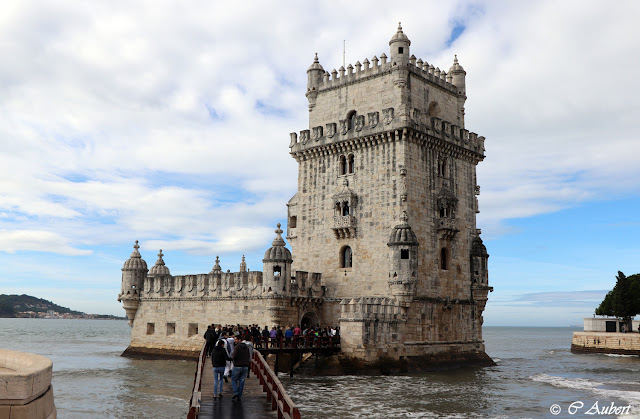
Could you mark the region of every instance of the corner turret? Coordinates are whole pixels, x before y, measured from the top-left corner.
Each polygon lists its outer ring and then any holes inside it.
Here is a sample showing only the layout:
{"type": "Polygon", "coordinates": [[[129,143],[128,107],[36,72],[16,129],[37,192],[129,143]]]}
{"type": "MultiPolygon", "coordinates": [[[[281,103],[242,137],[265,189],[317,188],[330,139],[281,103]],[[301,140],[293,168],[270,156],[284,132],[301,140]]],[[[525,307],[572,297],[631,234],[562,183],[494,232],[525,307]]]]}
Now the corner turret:
{"type": "Polygon", "coordinates": [[[313,62],[307,71],[308,76],[307,91],[306,96],[309,101],[309,110],[311,111],[315,105],[319,87],[323,80],[324,75],[325,71],[319,62],[317,52],[313,62]]]}
{"type": "Polygon", "coordinates": [[[466,73],[464,69],[458,62],[457,55],[454,55],[454,60],[453,64],[449,70],[448,77],[451,76],[451,82],[457,89],[458,94],[466,95],[466,91],[465,80],[466,73]]]}
{"type": "Polygon", "coordinates": [[[143,286],[148,271],[146,262],[142,259],[138,249],[140,248],[136,239],[133,252],[130,257],[124,264],[122,271],[121,293],[118,297],[118,301],[122,303],[127,315],[129,325],[131,328],[138,307],[143,286]]]}
{"type": "Polygon", "coordinates": [[[408,219],[407,212],[403,210],[400,217],[401,223],[393,228],[387,245],[391,248],[391,252],[389,278],[388,282],[393,296],[401,299],[410,300],[415,294],[415,286],[417,282],[418,268],[418,248],[419,244],[417,238],[408,223],[408,219]]]}
{"type": "Polygon", "coordinates": [[[410,52],[409,47],[411,43],[407,36],[403,31],[400,23],[399,23],[397,32],[394,35],[389,42],[390,48],[390,60],[393,65],[403,66],[409,63],[410,57],[410,52]]]}
{"type": "Polygon", "coordinates": [[[281,235],[283,231],[279,222],[275,231],[277,235],[272,243],[272,247],[266,251],[263,261],[263,293],[283,294],[290,291],[291,270],[292,258],[290,251],[285,247],[285,243],[281,235]]]}

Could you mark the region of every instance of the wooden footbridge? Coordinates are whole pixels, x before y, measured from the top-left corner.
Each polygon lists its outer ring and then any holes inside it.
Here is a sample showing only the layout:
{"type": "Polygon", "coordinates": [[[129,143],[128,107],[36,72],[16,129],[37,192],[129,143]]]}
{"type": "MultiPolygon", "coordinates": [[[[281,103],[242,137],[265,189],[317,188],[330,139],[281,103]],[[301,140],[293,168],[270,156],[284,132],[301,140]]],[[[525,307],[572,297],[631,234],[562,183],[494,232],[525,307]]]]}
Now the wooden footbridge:
{"type": "Polygon", "coordinates": [[[200,353],[194,380],[193,392],[189,405],[188,419],[221,418],[256,418],[300,419],[300,413],[277,377],[281,354],[287,354],[289,361],[289,374],[293,376],[295,358],[302,358],[302,354],[315,354],[317,367],[318,355],[330,355],[340,350],[340,344],[339,337],[297,337],[288,339],[270,339],[266,342],[256,341],[252,357],[249,377],[245,381],[244,393],[241,401],[232,401],[231,384],[223,384],[223,397],[213,399],[213,375],[211,359],[206,356],[208,348],[205,342],[200,353]],[[275,354],[275,373],[269,366],[262,355],[275,354]]]}

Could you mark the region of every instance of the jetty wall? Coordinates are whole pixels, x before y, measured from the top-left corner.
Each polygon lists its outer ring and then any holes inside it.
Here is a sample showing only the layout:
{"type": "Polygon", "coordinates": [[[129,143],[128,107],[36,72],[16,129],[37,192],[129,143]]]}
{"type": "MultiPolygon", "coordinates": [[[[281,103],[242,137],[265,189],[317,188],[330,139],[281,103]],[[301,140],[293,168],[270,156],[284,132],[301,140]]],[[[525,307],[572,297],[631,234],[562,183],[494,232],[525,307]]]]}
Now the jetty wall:
{"type": "Polygon", "coordinates": [[[603,332],[574,332],[571,347],[571,352],[583,352],[604,353],[633,355],[640,355],[640,333],[625,333],[603,332]]]}

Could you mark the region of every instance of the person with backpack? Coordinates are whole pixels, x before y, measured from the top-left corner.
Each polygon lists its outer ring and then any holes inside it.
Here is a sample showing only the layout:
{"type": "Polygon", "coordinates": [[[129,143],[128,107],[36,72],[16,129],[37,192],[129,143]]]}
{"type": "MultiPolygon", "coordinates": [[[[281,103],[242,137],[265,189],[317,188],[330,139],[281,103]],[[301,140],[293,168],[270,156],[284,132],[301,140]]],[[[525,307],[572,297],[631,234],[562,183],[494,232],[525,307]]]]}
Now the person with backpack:
{"type": "Polygon", "coordinates": [[[226,368],[227,362],[231,360],[231,358],[229,358],[225,348],[225,340],[218,340],[217,343],[212,352],[212,361],[214,377],[214,386],[213,397],[215,398],[222,397],[223,381],[224,373],[226,368]]]}

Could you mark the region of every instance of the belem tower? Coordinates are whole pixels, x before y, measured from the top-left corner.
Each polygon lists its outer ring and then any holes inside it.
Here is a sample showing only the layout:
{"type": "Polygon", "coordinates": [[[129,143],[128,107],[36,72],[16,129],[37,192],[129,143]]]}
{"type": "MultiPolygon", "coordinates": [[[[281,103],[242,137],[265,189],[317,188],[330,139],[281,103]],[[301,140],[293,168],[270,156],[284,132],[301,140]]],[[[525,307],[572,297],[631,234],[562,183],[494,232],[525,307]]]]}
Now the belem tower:
{"type": "Polygon", "coordinates": [[[149,271],[136,246],[122,269],[122,288],[118,300],[122,302],[132,328],[131,343],[125,354],[160,354],[187,355],[197,353],[203,344],[202,334],[210,323],[277,325],[306,324],[339,325],[343,356],[369,364],[381,359],[442,361],[487,359],[482,338],[483,313],[490,290],[487,267],[488,254],[475,223],[480,189],[476,180],[476,165],[484,159],[484,138],[465,129],[466,72],[455,57],[448,73],[410,54],[411,42],[400,26],[389,42],[389,53],[326,72],[316,56],[307,72],[309,127],[290,135],[290,154],[298,163],[298,190],[287,204],[286,238],[291,249],[287,249],[279,224],[272,245],[264,254],[263,271],[248,271],[243,257],[238,272],[223,272],[217,259],[210,273],[173,276],[160,255],[149,271]]]}

